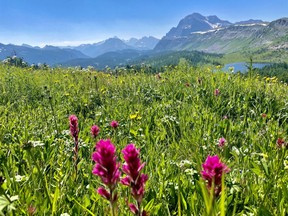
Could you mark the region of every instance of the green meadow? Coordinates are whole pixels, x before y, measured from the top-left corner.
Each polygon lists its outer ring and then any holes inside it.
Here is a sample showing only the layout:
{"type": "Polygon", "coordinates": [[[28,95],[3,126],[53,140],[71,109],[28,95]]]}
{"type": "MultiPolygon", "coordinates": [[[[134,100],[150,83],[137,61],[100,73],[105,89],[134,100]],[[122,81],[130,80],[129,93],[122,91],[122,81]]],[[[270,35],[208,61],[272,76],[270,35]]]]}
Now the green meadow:
{"type": "MultiPolygon", "coordinates": [[[[284,216],[288,215],[288,153],[287,149],[288,133],[288,87],[274,78],[263,78],[252,72],[248,75],[223,73],[218,67],[206,66],[195,67],[183,62],[175,67],[166,67],[164,72],[160,74],[145,73],[145,67],[137,72],[133,68],[113,70],[105,73],[91,69],[82,70],[75,68],[46,68],[42,69],[20,68],[0,64],[0,215],[110,215],[109,203],[97,193],[97,188],[103,185],[100,178],[92,174],[94,163],[91,158],[96,143],[101,139],[110,139],[116,148],[118,162],[124,162],[121,150],[130,142],[140,149],[140,160],[146,164],[142,172],[148,175],[142,207],[151,215],[222,215],[256,215],[267,216],[271,215],[284,216]],[[231,170],[222,177],[222,190],[219,196],[213,199],[201,175],[202,165],[208,156],[217,155],[231,170]],[[77,116],[79,121],[79,142],[78,163],[74,159],[74,144],[69,129],[69,118],[72,114],[77,116]],[[100,133],[95,139],[91,136],[90,129],[93,124],[100,126],[100,133]],[[115,119],[120,125],[116,128],[112,128],[109,123],[115,119]],[[218,140],[222,137],[226,139],[224,146],[219,147],[218,140]],[[220,93],[215,95],[216,88],[220,93]]],[[[118,199],[116,208],[118,215],[132,215],[127,204],[132,200],[128,187],[117,184],[118,199]]]]}

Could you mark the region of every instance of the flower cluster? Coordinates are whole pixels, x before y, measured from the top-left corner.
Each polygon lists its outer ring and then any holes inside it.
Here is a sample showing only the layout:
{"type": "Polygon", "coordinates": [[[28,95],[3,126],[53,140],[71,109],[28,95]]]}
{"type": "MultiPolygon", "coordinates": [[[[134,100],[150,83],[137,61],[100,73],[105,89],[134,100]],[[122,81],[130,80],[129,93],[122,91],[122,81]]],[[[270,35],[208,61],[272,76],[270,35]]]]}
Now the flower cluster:
{"type": "Polygon", "coordinates": [[[286,146],[286,144],[283,138],[278,138],[276,142],[278,148],[281,148],[286,146]]]}
{"type": "Polygon", "coordinates": [[[78,118],[74,115],[70,115],[69,118],[69,123],[71,136],[73,137],[74,141],[78,143],[78,136],[79,132],[78,123],[78,118]]]}
{"type": "Polygon", "coordinates": [[[100,131],[100,129],[97,125],[93,125],[91,128],[91,134],[93,138],[97,137],[100,131]]]}
{"type": "Polygon", "coordinates": [[[136,215],[141,215],[143,216],[147,214],[144,210],[141,214],[141,203],[144,195],[145,189],[145,184],[148,179],[148,175],[144,174],[143,173],[142,175],[140,171],[144,168],[145,163],[141,163],[139,156],[139,154],[140,150],[135,148],[134,144],[128,144],[122,151],[124,158],[125,162],[122,168],[123,171],[127,176],[122,179],[121,182],[124,185],[131,187],[131,193],[133,197],[136,201],[137,203],[137,207],[135,204],[131,203],[129,205],[131,212],[135,214],[136,215]]]}
{"type": "Polygon", "coordinates": [[[104,184],[106,185],[109,190],[108,192],[104,187],[99,187],[97,191],[100,195],[110,201],[111,205],[112,204],[117,200],[117,193],[113,193],[120,179],[120,174],[119,168],[120,164],[118,163],[117,162],[117,156],[115,155],[116,149],[109,139],[107,140],[100,140],[96,145],[96,150],[92,155],[92,160],[96,163],[94,168],[92,172],[95,175],[99,176],[104,184]]]}
{"type": "Polygon", "coordinates": [[[78,137],[79,133],[78,122],[78,118],[74,115],[70,115],[69,118],[70,133],[73,138],[74,142],[74,154],[75,168],[77,174],[78,153],[78,137]]]}
{"type": "Polygon", "coordinates": [[[116,129],[119,125],[119,123],[117,121],[113,120],[110,124],[111,127],[116,129]]]}
{"type": "Polygon", "coordinates": [[[220,90],[219,89],[215,89],[214,94],[216,96],[218,96],[220,94],[220,90]]]}
{"type": "Polygon", "coordinates": [[[213,156],[208,156],[206,160],[202,165],[203,170],[201,172],[202,178],[207,181],[207,188],[210,190],[213,186],[214,188],[214,193],[216,197],[220,194],[221,190],[221,185],[222,175],[225,173],[227,173],[231,170],[223,163],[222,163],[217,155],[213,156]]]}
{"type": "Polygon", "coordinates": [[[221,137],[218,141],[218,146],[221,147],[219,148],[224,147],[225,143],[226,143],[226,139],[223,137],[221,137]]]}

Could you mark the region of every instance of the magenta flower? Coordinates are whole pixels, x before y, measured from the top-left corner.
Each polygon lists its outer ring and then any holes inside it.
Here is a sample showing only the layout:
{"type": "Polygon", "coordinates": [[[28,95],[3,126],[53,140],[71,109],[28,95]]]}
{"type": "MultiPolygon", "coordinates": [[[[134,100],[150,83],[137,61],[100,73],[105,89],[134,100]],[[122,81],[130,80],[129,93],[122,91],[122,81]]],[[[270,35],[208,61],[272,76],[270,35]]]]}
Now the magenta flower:
{"type": "Polygon", "coordinates": [[[97,125],[93,125],[91,128],[91,134],[93,138],[97,137],[100,131],[100,129],[97,125]]]}
{"type": "Polygon", "coordinates": [[[105,188],[101,187],[100,186],[97,190],[98,194],[105,198],[105,199],[110,200],[111,199],[111,195],[105,188]]]}
{"type": "Polygon", "coordinates": [[[216,197],[218,196],[221,191],[221,183],[222,175],[225,173],[227,173],[231,170],[223,163],[222,163],[217,155],[213,156],[208,156],[205,162],[205,163],[202,164],[203,169],[201,172],[202,178],[207,181],[207,188],[210,190],[212,186],[213,184],[214,186],[214,192],[216,197]]]}
{"type": "Polygon", "coordinates": [[[78,118],[74,115],[70,115],[69,118],[70,131],[71,135],[74,139],[74,141],[78,143],[78,136],[79,132],[78,123],[78,118]]]}
{"type": "Polygon", "coordinates": [[[74,150],[74,157],[75,165],[76,175],[77,173],[78,154],[78,137],[79,133],[78,122],[78,118],[74,115],[70,115],[69,118],[69,123],[71,136],[73,137],[74,143],[74,147],[73,152],[74,150]]]}
{"type": "Polygon", "coordinates": [[[113,120],[110,124],[110,125],[112,128],[116,128],[120,125],[119,124],[117,121],[113,120]]]}
{"type": "Polygon", "coordinates": [[[226,139],[223,137],[221,137],[218,141],[218,146],[220,147],[224,147],[225,143],[226,143],[226,139]]]}
{"type": "Polygon", "coordinates": [[[281,147],[286,145],[286,144],[283,138],[278,138],[276,142],[277,146],[277,147],[281,148],[281,147]]]}
{"type": "Polygon", "coordinates": [[[107,140],[100,140],[96,145],[96,150],[92,155],[92,160],[96,162],[96,163],[92,172],[95,175],[99,176],[104,184],[106,185],[109,190],[107,190],[103,187],[99,187],[97,191],[100,195],[108,200],[109,200],[113,207],[113,203],[117,200],[117,193],[114,194],[114,191],[120,179],[120,174],[119,168],[120,164],[118,163],[117,162],[117,156],[115,155],[116,149],[109,139],[107,140]]]}
{"type": "Polygon", "coordinates": [[[219,89],[215,89],[214,94],[216,96],[218,96],[220,94],[220,90],[219,89]]]}
{"type": "Polygon", "coordinates": [[[122,184],[130,187],[132,196],[137,202],[137,207],[133,204],[129,204],[130,209],[132,213],[139,215],[146,215],[146,213],[144,210],[141,214],[141,203],[144,195],[145,189],[145,184],[148,179],[148,175],[144,174],[140,172],[143,168],[145,164],[146,163],[141,163],[139,156],[140,150],[135,148],[134,144],[128,144],[122,151],[125,162],[122,167],[123,172],[127,175],[127,176],[122,179],[121,182],[122,184]]]}
{"type": "Polygon", "coordinates": [[[131,212],[136,215],[138,214],[138,208],[132,203],[130,203],[129,206],[131,212]]]}

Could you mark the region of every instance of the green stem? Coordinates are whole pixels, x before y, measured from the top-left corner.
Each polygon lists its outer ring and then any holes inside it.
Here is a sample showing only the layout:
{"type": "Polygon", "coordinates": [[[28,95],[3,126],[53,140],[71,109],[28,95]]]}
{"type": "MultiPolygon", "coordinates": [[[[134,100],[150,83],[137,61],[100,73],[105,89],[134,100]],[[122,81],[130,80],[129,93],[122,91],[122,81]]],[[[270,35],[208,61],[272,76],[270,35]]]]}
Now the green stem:
{"type": "Polygon", "coordinates": [[[48,201],[50,205],[51,207],[52,205],[52,203],[50,198],[49,193],[47,188],[48,186],[46,178],[42,173],[40,168],[38,164],[35,160],[35,159],[30,150],[31,149],[27,149],[28,154],[29,154],[32,159],[32,160],[34,163],[41,178],[44,179],[45,184],[44,187],[44,191],[48,199],[48,201]]]}
{"type": "Polygon", "coordinates": [[[52,111],[53,119],[55,126],[57,134],[58,136],[59,132],[56,119],[56,115],[53,107],[52,100],[51,96],[49,96],[49,103],[52,111]]]}
{"type": "Polygon", "coordinates": [[[268,188],[261,202],[261,206],[260,204],[261,207],[264,203],[266,199],[266,198],[272,188],[273,188],[275,181],[277,185],[277,182],[280,176],[279,175],[280,170],[282,170],[282,166],[281,163],[282,165],[284,160],[285,154],[286,153],[282,151],[282,156],[280,161],[279,159],[279,163],[278,168],[276,172],[275,177],[273,180],[274,181],[270,183],[268,188]]]}
{"type": "Polygon", "coordinates": [[[74,160],[75,172],[75,177],[77,180],[78,170],[78,149],[79,151],[78,146],[78,141],[77,139],[76,141],[74,137],[74,160]]]}
{"type": "Polygon", "coordinates": [[[111,196],[109,201],[110,201],[111,215],[114,216],[115,216],[115,211],[113,197],[114,199],[113,194],[113,189],[110,188],[110,194],[111,196]]]}
{"type": "Polygon", "coordinates": [[[138,212],[138,216],[141,216],[142,212],[141,211],[141,203],[137,201],[138,212]]]}

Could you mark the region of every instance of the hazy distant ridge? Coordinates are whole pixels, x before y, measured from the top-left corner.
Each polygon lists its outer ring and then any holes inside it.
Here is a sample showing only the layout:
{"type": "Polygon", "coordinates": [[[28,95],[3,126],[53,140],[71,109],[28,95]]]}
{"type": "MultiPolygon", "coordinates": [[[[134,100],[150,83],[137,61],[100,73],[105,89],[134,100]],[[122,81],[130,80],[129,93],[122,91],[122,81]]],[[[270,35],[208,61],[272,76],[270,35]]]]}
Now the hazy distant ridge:
{"type": "Polygon", "coordinates": [[[151,36],[149,37],[143,37],[139,39],[133,38],[129,40],[122,40],[116,37],[107,39],[107,40],[92,44],[83,44],[73,48],[80,51],[84,54],[86,55],[94,58],[108,52],[119,51],[127,49],[144,50],[150,50],[154,49],[154,48],[159,41],[160,40],[156,38],[151,36]]]}

